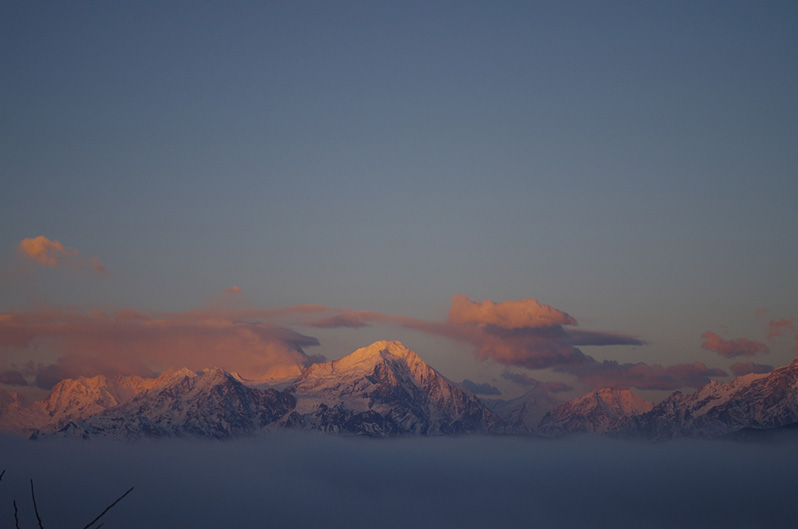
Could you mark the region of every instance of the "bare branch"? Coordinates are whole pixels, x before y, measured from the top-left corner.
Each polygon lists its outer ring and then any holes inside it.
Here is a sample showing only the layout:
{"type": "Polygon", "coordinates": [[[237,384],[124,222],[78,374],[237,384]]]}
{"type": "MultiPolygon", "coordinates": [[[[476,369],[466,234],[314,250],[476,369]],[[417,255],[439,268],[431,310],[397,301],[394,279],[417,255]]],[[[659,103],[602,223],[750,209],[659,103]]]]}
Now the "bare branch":
{"type": "Polygon", "coordinates": [[[6,471],[5,472],[5,468],[1,473],[0,471],[0,481],[1,481],[6,471]]]}
{"type": "MultiPolygon", "coordinates": [[[[113,507],[126,496],[135,488],[131,487],[121,496],[111,504],[99,515],[82,529],[88,529],[99,520],[103,516],[113,507]]],[[[101,527],[104,524],[100,524],[101,527]]]]}
{"type": "Polygon", "coordinates": [[[14,511],[15,525],[16,529],[19,529],[18,510],[17,507],[16,502],[17,501],[13,500],[14,511]]]}
{"type": "Polygon", "coordinates": [[[35,498],[33,479],[30,480],[31,488],[31,492],[34,509],[35,513],[39,526],[40,529],[43,529],[43,525],[40,517],[39,514],[35,498]]]}

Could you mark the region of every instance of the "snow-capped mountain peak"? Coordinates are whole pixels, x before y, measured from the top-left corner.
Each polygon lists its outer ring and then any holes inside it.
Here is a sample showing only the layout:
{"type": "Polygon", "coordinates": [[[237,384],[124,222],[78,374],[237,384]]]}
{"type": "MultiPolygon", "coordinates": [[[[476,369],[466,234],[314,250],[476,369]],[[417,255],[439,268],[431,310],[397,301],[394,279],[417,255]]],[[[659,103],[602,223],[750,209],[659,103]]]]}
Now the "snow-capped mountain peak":
{"type": "Polygon", "coordinates": [[[652,409],[654,404],[639,397],[627,389],[603,388],[588,393],[577,398],[558,405],[543,417],[540,424],[540,431],[552,436],[558,436],[575,433],[602,433],[612,430],[623,418],[644,413],[652,409]]]}
{"type": "Polygon", "coordinates": [[[338,360],[309,366],[289,389],[298,397],[296,414],[289,422],[294,425],[316,429],[340,430],[375,435],[389,435],[403,433],[424,434],[484,430],[499,421],[477,398],[446,379],[428,365],[414,352],[397,341],[379,341],[338,360]]]}

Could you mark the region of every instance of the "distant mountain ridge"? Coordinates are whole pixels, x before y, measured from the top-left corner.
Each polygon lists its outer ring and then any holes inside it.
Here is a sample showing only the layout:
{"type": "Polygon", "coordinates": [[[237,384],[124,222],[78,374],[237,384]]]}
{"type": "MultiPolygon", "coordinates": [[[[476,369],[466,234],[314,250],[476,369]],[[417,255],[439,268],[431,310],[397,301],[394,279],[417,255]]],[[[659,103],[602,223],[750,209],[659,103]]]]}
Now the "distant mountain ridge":
{"type": "Polygon", "coordinates": [[[538,432],[538,426],[543,417],[551,410],[562,403],[561,399],[551,392],[545,384],[538,384],[520,396],[510,400],[496,400],[487,403],[488,407],[503,420],[505,431],[509,433],[529,434],[538,432]]]}
{"type": "Polygon", "coordinates": [[[245,386],[237,376],[217,368],[196,372],[185,369],[167,371],[157,378],[149,379],[136,376],[94,377],[60,381],[45,400],[31,404],[21,402],[17,395],[0,391],[0,429],[37,438],[54,436],[87,438],[106,437],[129,439],[164,436],[226,438],[285,428],[373,436],[461,434],[487,432],[502,421],[475,396],[445,378],[399,342],[379,341],[336,361],[310,365],[286,391],[245,386]]]}
{"type": "Polygon", "coordinates": [[[644,400],[627,389],[603,388],[584,395],[580,397],[558,405],[545,415],[539,424],[538,431],[548,436],[559,437],[575,433],[589,433],[602,434],[616,429],[619,423],[628,417],[632,417],[651,410],[654,406],[652,402],[644,400]]]}
{"type": "Polygon", "coordinates": [[[726,383],[713,381],[691,394],[674,393],[645,413],[627,419],[621,422],[615,432],[618,436],[637,437],[657,440],[681,437],[720,438],[744,429],[759,430],[782,428],[798,422],[798,358],[790,364],[776,369],[768,374],[748,374],[726,383]]]}
{"type": "Polygon", "coordinates": [[[490,402],[490,408],[472,393],[445,378],[398,341],[378,341],[338,360],[310,365],[284,390],[243,385],[240,377],[217,368],[194,372],[187,369],[170,370],[153,379],[135,376],[86,377],[58,382],[46,399],[30,404],[16,393],[0,390],[0,430],[32,437],[110,437],[128,439],[171,436],[225,439],[279,429],[296,429],[337,434],[376,436],[474,434],[531,434],[555,437],[586,433],[617,437],[662,440],[680,437],[721,438],[754,438],[759,431],[794,428],[798,421],[798,359],[770,373],[746,375],[725,383],[712,382],[690,394],[675,392],[656,405],[625,389],[602,388],[563,403],[542,384],[516,399],[490,402]]]}

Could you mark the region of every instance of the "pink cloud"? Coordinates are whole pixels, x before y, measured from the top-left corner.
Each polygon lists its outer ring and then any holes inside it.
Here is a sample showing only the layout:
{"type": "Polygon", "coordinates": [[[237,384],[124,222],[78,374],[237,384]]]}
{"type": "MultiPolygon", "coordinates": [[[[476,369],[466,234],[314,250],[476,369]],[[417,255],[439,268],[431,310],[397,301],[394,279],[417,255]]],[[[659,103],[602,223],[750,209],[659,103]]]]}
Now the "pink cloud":
{"type": "Polygon", "coordinates": [[[729,375],[719,368],[710,368],[700,362],[689,364],[677,364],[669,366],[641,363],[620,363],[613,361],[598,362],[592,359],[590,363],[578,366],[559,366],[554,370],[575,375],[582,382],[597,388],[605,387],[626,388],[634,387],[643,390],[673,390],[685,387],[700,387],[709,382],[711,377],[725,377],[729,375]]]}
{"type": "Polygon", "coordinates": [[[362,327],[372,322],[388,323],[431,334],[444,336],[454,340],[471,344],[477,357],[481,359],[495,361],[503,365],[539,369],[557,365],[587,363],[592,359],[579,350],[576,346],[627,345],[642,345],[642,341],[634,337],[613,333],[581,330],[564,327],[576,325],[576,320],[566,313],[532,299],[510,300],[497,303],[488,300],[475,302],[463,295],[457,294],[453,297],[447,321],[433,322],[400,316],[367,311],[356,311],[328,308],[332,313],[310,324],[317,327],[362,327]]]}
{"type": "Polygon", "coordinates": [[[383,313],[317,305],[302,305],[272,309],[234,308],[216,303],[207,308],[178,313],[159,313],[126,309],[111,313],[96,311],[88,313],[54,309],[0,314],[0,348],[47,346],[62,354],[57,362],[40,368],[42,385],[66,373],[86,371],[144,373],[178,365],[198,369],[215,366],[238,372],[248,378],[264,378],[298,373],[300,367],[323,359],[307,356],[301,348],[318,344],[317,339],[288,329],[284,325],[306,325],[319,328],[358,328],[374,323],[389,324],[447,338],[470,345],[478,358],[507,366],[531,369],[553,368],[557,371],[567,373],[588,384],[663,389],[701,385],[711,376],[726,376],[725,372],[698,364],[680,364],[669,366],[599,362],[579,349],[583,346],[642,345],[643,341],[631,336],[609,332],[574,329],[577,321],[566,313],[531,299],[499,302],[475,302],[462,295],[454,295],[448,320],[437,322],[383,313]]]}
{"type": "Polygon", "coordinates": [[[548,381],[544,383],[547,389],[552,393],[558,393],[571,391],[575,388],[565,383],[558,381],[548,381]]]}
{"type": "Polygon", "coordinates": [[[188,313],[160,314],[125,309],[110,315],[101,312],[83,313],[78,311],[49,308],[25,312],[20,311],[0,315],[0,355],[12,348],[34,349],[38,347],[57,352],[60,356],[56,363],[45,367],[49,370],[48,381],[64,375],[125,373],[148,375],[169,367],[186,367],[197,370],[214,366],[241,373],[245,377],[254,379],[297,375],[302,366],[310,362],[302,347],[317,345],[317,339],[262,321],[241,321],[224,312],[194,311],[188,313]]]}
{"type": "Polygon", "coordinates": [[[759,354],[766,354],[770,351],[767,345],[758,341],[742,338],[738,338],[730,340],[723,339],[718,335],[710,331],[705,331],[701,337],[703,341],[701,347],[706,350],[714,352],[726,358],[733,358],[739,356],[753,356],[759,354]]]}
{"type": "Polygon", "coordinates": [[[576,320],[569,315],[550,306],[542,304],[531,298],[527,298],[520,300],[509,300],[498,303],[488,300],[475,302],[463,295],[457,293],[452,299],[448,319],[449,323],[460,324],[482,324],[493,325],[507,329],[550,327],[554,325],[577,325],[576,320]]]}
{"type": "Polygon", "coordinates": [[[225,294],[229,294],[233,295],[242,294],[243,290],[239,287],[235,285],[234,286],[227,288],[222,292],[225,294]]]}
{"type": "Polygon", "coordinates": [[[752,373],[761,374],[770,372],[774,369],[773,366],[764,364],[756,364],[752,362],[739,362],[731,365],[730,369],[734,375],[737,377],[752,373]]]}
{"type": "Polygon", "coordinates": [[[51,240],[44,236],[23,239],[17,247],[18,251],[30,261],[49,267],[65,267],[77,270],[91,270],[105,276],[109,275],[108,271],[104,268],[96,257],[87,258],[74,248],[66,248],[58,241],[51,240]]]}
{"type": "Polygon", "coordinates": [[[516,366],[531,369],[542,369],[548,367],[589,363],[593,360],[576,346],[629,345],[640,345],[644,343],[636,338],[619,334],[568,328],[577,325],[576,320],[567,313],[540,303],[536,299],[510,300],[497,303],[490,300],[475,302],[465,296],[458,294],[453,297],[448,319],[446,323],[451,334],[457,335],[474,345],[476,354],[481,359],[494,361],[507,366],[516,366]]]}

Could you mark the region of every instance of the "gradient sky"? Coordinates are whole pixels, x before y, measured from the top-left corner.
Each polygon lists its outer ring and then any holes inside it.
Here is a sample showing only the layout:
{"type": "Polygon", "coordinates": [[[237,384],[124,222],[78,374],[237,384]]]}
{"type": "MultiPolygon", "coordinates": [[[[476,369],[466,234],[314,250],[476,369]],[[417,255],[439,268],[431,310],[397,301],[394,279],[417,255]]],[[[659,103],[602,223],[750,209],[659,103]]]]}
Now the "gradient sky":
{"type": "MultiPolygon", "coordinates": [[[[228,287],[239,286],[251,307],[269,309],[301,304],[317,304],[444,322],[454,294],[497,301],[531,298],[572,315],[583,329],[634,336],[646,344],[581,348],[596,359],[663,364],[702,362],[727,371],[734,360],[781,366],[795,357],[794,343],[785,337],[767,341],[767,322],[798,316],[798,103],[798,4],[791,2],[207,2],[29,2],[0,4],[0,310],[7,313],[47,306],[182,312],[208,305],[228,287]],[[44,266],[21,255],[20,241],[42,235],[77,251],[70,266],[44,266]],[[770,354],[731,358],[701,347],[707,330],[724,340],[747,339],[769,344],[770,354]],[[94,274],[92,256],[109,274],[94,274]]],[[[321,340],[304,351],[334,359],[380,338],[400,339],[448,377],[495,384],[509,397],[524,390],[499,376],[509,366],[474,359],[473,346],[384,322],[360,329],[290,328],[321,340]]],[[[562,380],[584,390],[571,376],[511,366],[511,372],[562,380]]],[[[18,350],[0,357],[1,370],[37,355],[18,350]]]]}

